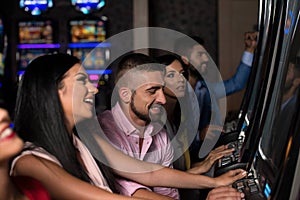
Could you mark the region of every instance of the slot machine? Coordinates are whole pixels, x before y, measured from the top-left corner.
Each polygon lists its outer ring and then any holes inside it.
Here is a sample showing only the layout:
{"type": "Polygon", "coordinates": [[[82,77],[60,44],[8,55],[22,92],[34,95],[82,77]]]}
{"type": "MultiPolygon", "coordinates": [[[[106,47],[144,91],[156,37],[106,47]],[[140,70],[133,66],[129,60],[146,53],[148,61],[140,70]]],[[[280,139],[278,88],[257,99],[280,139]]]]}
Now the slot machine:
{"type": "Polygon", "coordinates": [[[37,0],[31,1],[33,0],[20,0],[19,3],[19,7],[23,9],[27,12],[30,12],[31,15],[41,15],[43,12],[48,10],[48,9],[53,7],[53,1],[51,0],[37,0]]]}
{"type": "Polygon", "coordinates": [[[245,168],[249,159],[257,147],[256,141],[259,139],[260,135],[256,132],[250,130],[257,128],[258,124],[253,124],[262,117],[263,110],[267,109],[269,105],[263,105],[266,99],[268,79],[275,74],[277,66],[267,64],[272,62],[272,54],[274,50],[277,38],[277,33],[279,30],[279,24],[282,7],[281,3],[271,0],[264,1],[260,1],[260,19],[258,47],[257,48],[253,65],[253,70],[249,79],[249,83],[242,104],[240,111],[240,116],[236,130],[228,133],[222,134],[216,146],[227,144],[231,147],[236,148],[233,154],[222,158],[216,163],[214,171],[215,175],[219,175],[231,168],[245,168]]]}
{"type": "MultiPolygon", "coordinates": [[[[246,132],[250,123],[252,123],[256,109],[259,99],[264,97],[259,97],[260,92],[262,88],[261,86],[263,82],[269,75],[270,68],[266,64],[270,50],[271,52],[270,46],[272,36],[271,32],[275,27],[274,20],[273,20],[275,13],[271,8],[274,4],[273,0],[259,0],[258,3],[258,15],[257,30],[259,34],[257,40],[257,47],[254,56],[251,72],[247,85],[240,109],[239,114],[235,128],[227,132],[223,130],[215,146],[216,147],[227,144],[231,146],[236,148],[235,155],[232,155],[231,158],[225,158],[219,162],[216,166],[216,170],[232,163],[235,163],[239,158],[239,151],[246,137],[246,132]]],[[[199,158],[202,155],[205,148],[206,147],[202,146],[199,151],[199,158]]],[[[225,130],[227,128],[224,126],[225,130]]]]}
{"type": "Polygon", "coordinates": [[[18,33],[19,39],[17,49],[17,64],[18,62],[17,75],[19,79],[20,79],[26,67],[30,61],[39,56],[51,53],[57,53],[61,45],[57,43],[56,36],[54,30],[57,30],[56,24],[51,20],[47,19],[45,20],[21,21],[18,22],[18,33]]]}
{"type": "Polygon", "coordinates": [[[4,97],[4,67],[5,67],[4,63],[5,57],[6,45],[5,38],[4,27],[3,22],[1,17],[0,19],[0,107],[4,107],[5,103],[4,97]]]}
{"type": "Polygon", "coordinates": [[[81,60],[82,64],[86,71],[88,75],[90,80],[99,90],[101,94],[96,96],[96,108],[99,108],[101,110],[106,109],[106,105],[108,100],[107,98],[109,94],[110,87],[109,82],[111,79],[112,70],[107,67],[107,64],[110,58],[110,43],[105,42],[106,36],[106,25],[107,19],[104,15],[100,18],[80,19],[73,19],[69,20],[69,34],[68,53],[77,57],[81,60]]]}
{"type": "Polygon", "coordinates": [[[78,10],[82,12],[84,14],[88,14],[92,12],[100,9],[105,6],[105,0],[71,0],[72,5],[78,10]]]}
{"type": "MultiPolygon", "coordinates": [[[[249,172],[247,177],[234,183],[232,186],[245,193],[245,199],[265,200],[268,199],[296,199],[300,197],[299,176],[299,145],[300,95],[299,89],[300,73],[300,27],[298,23],[300,7],[299,1],[277,1],[275,9],[277,13],[278,30],[272,31],[275,36],[269,61],[266,64],[271,66],[271,72],[272,74],[264,84],[261,94],[267,96],[260,103],[258,108],[263,114],[256,114],[253,125],[249,128],[250,136],[243,146],[241,153],[247,155],[242,157],[245,168],[249,172]]],[[[231,169],[230,165],[227,169],[231,169]]]]}

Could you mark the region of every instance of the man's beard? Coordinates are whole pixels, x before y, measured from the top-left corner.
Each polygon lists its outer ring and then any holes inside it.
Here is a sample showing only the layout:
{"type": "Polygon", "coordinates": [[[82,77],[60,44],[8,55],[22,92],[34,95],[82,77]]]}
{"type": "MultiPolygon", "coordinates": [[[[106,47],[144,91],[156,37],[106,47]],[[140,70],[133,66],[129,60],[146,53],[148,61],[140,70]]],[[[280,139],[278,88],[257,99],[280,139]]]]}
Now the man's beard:
{"type": "Polygon", "coordinates": [[[293,85],[293,80],[289,80],[291,81],[286,81],[284,88],[284,93],[289,91],[293,85]]]}
{"type": "Polygon", "coordinates": [[[204,62],[206,63],[202,63],[199,67],[201,76],[206,76],[208,73],[208,62],[204,62]],[[205,67],[201,66],[203,65],[207,65],[205,67]]]}
{"type": "MultiPolygon", "coordinates": [[[[150,109],[153,104],[153,102],[148,108],[148,112],[149,110],[148,114],[144,114],[138,111],[136,107],[135,108],[135,103],[134,98],[136,94],[136,92],[134,91],[131,98],[130,107],[134,114],[140,119],[144,121],[148,124],[149,123],[153,120],[153,121],[157,121],[160,120],[161,116],[162,115],[157,115],[151,116],[150,109]]],[[[160,107],[162,107],[161,105],[160,107]]]]}
{"type": "Polygon", "coordinates": [[[151,120],[148,114],[144,114],[138,111],[135,106],[134,99],[134,98],[136,94],[136,92],[134,91],[131,98],[130,107],[133,112],[136,116],[142,120],[147,122],[148,124],[151,120]]]}

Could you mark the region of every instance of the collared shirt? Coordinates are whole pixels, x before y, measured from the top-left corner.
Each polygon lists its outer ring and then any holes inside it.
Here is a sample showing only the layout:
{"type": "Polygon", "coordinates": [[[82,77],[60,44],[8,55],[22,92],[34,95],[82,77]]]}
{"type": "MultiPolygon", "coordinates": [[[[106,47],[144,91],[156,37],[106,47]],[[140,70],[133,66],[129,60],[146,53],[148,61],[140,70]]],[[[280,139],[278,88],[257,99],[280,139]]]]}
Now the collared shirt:
{"type": "MultiPolygon", "coordinates": [[[[234,76],[227,80],[216,83],[209,83],[202,80],[198,81],[195,87],[195,93],[197,97],[199,105],[200,113],[201,113],[200,120],[199,129],[203,128],[208,125],[211,117],[211,112],[216,112],[218,114],[214,115],[219,117],[220,113],[218,110],[218,105],[217,101],[221,98],[227,96],[243,89],[247,82],[251,72],[251,68],[253,59],[253,54],[245,51],[241,61],[234,76]],[[212,103],[214,104],[215,110],[213,111],[211,109],[212,107],[212,103]],[[211,97],[214,97],[213,102],[211,101],[211,97]]],[[[223,125],[221,119],[214,119],[213,123],[216,125],[223,125]]]]}
{"type": "MultiPolygon", "coordinates": [[[[124,153],[128,155],[137,159],[149,162],[160,164],[167,167],[172,167],[173,157],[173,149],[171,145],[170,141],[165,130],[157,123],[152,123],[146,127],[145,127],[143,143],[140,150],[140,133],[138,129],[136,129],[126,116],[120,106],[118,102],[110,111],[105,111],[99,115],[98,119],[101,127],[108,138],[112,142],[115,147],[120,149],[124,153]]],[[[144,189],[155,192],[160,194],[169,196],[176,199],[179,199],[179,195],[178,190],[174,188],[156,187],[151,188],[129,180],[122,178],[117,178],[117,187],[121,193],[126,195],[131,196],[139,189],[144,189]]]]}

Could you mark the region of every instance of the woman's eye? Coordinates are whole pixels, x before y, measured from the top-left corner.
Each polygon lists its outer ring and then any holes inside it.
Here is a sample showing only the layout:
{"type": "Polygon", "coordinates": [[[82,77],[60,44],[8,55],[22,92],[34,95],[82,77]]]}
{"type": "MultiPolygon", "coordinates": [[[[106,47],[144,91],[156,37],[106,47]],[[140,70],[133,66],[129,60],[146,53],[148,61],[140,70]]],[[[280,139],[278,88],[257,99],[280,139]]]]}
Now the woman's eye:
{"type": "Polygon", "coordinates": [[[86,77],[81,77],[76,80],[83,82],[84,84],[87,80],[87,78],[86,77]]]}
{"type": "Polygon", "coordinates": [[[167,77],[169,78],[173,78],[175,76],[172,72],[172,74],[168,74],[167,77]]]}

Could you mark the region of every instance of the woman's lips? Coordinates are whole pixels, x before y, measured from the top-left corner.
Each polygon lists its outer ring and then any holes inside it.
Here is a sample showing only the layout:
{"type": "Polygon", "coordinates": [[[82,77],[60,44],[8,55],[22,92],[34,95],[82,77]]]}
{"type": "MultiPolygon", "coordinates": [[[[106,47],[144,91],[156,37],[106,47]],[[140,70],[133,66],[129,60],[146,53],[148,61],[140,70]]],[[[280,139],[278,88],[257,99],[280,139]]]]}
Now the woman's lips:
{"type": "Polygon", "coordinates": [[[16,134],[15,133],[11,128],[7,128],[2,132],[0,134],[0,142],[11,139],[11,138],[15,137],[16,134]]]}

